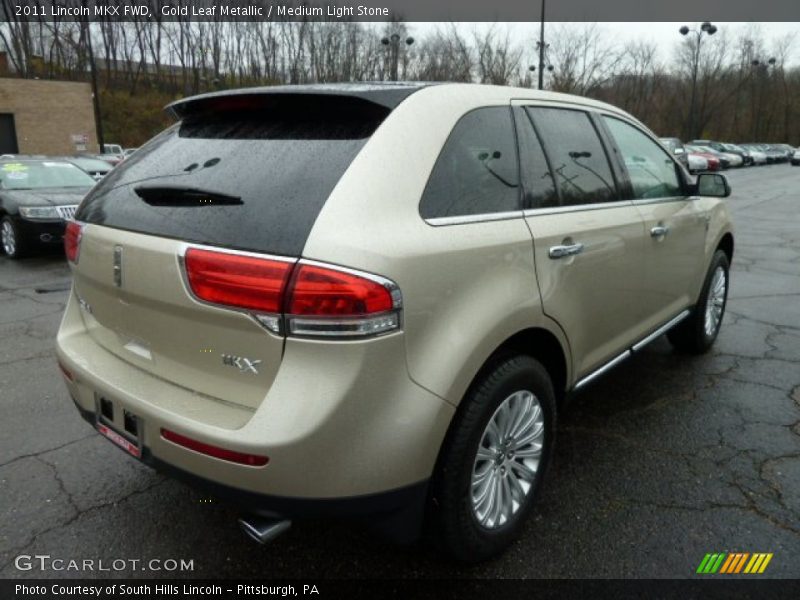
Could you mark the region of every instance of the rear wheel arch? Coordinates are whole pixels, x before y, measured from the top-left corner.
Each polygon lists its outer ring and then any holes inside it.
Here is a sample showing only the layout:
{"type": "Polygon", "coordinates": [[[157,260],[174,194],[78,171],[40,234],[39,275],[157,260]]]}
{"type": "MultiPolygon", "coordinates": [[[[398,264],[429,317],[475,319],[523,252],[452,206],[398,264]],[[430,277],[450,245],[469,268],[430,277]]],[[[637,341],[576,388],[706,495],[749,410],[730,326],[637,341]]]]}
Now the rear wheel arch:
{"type": "Polygon", "coordinates": [[[484,364],[482,370],[496,361],[513,354],[527,355],[537,360],[544,367],[551,379],[559,404],[566,396],[568,371],[567,366],[567,356],[558,337],[548,330],[543,328],[529,328],[516,333],[501,344],[484,364]]]}
{"type": "MultiPolygon", "coordinates": [[[[551,380],[555,394],[557,405],[561,405],[566,396],[568,381],[568,369],[567,356],[561,342],[555,334],[545,328],[537,327],[531,327],[520,331],[508,338],[493,351],[473,377],[462,398],[468,398],[471,392],[497,364],[514,356],[521,355],[529,356],[535,359],[543,366],[551,380]]],[[[440,454],[450,434],[449,429],[440,447],[440,454]]],[[[456,411],[456,415],[463,410],[465,403],[461,401],[456,411]]],[[[456,419],[455,415],[451,422],[451,428],[456,419]]]]}

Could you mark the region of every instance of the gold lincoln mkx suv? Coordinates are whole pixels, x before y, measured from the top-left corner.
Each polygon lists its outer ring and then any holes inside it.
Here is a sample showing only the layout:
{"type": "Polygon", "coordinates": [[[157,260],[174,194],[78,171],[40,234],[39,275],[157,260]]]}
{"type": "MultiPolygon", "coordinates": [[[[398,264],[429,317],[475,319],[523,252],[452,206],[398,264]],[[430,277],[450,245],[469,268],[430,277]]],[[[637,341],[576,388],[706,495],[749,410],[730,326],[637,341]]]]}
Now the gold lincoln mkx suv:
{"type": "Polygon", "coordinates": [[[70,394],[82,415],[102,434],[136,458],[241,506],[245,531],[263,543],[287,528],[292,519],[321,515],[364,518],[399,539],[414,539],[426,525],[450,556],[469,562],[500,553],[518,534],[531,510],[553,448],[557,414],[563,400],[665,332],[678,351],[702,353],[716,340],[725,308],[734,242],[724,198],[731,192],[724,175],[702,174],[695,181],[642,123],[614,106],[573,96],[514,88],[463,84],[371,84],[273,87],[214,93],[181,100],[168,107],[177,120],[104,178],[86,197],[66,230],[65,244],[74,282],[57,340],[58,359],[70,394]]]}

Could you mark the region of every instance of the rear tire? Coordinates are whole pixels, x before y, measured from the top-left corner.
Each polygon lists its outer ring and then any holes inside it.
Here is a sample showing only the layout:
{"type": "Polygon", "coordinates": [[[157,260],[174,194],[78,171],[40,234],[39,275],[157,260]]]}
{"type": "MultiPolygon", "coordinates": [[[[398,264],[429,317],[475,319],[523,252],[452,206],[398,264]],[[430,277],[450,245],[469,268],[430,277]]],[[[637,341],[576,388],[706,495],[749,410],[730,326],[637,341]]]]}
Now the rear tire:
{"type": "Polygon", "coordinates": [[[26,256],[30,253],[30,244],[24,229],[18,221],[9,215],[5,215],[0,222],[0,246],[8,257],[12,259],[22,258],[26,256]]]}
{"type": "Polygon", "coordinates": [[[667,333],[667,337],[671,343],[678,351],[695,354],[702,354],[709,350],[718,336],[726,307],[729,284],[729,261],[726,254],[721,250],[717,250],[713,257],[698,301],[690,316],[667,333]]]}
{"type": "Polygon", "coordinates": [[[556,405],[552,381],[543,366],[530,356],[518,355],[499,360],[477,380],[465,397],[443,447],[432,489],[432,525],[437,542],[445,553],[458,561],[473,563],[487,559],[503,551],[519,536],[532,509],[554,445],[556,405]]]}

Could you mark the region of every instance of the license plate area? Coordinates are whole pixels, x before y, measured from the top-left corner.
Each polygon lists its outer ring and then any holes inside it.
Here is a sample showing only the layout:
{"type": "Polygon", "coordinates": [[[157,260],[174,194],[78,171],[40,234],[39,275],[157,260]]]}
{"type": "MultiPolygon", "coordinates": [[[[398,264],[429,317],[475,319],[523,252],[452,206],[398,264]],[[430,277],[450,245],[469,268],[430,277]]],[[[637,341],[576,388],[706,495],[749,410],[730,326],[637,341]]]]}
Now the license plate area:
{"type": "Polygon", "coordinates": [[[95,426],[99,433],[134,457],[141,459],[143,450],[142,438],[143,424],[140,418],[118,404],[107,398],[98,396],[96,400],[96,421],[95,426]]]}

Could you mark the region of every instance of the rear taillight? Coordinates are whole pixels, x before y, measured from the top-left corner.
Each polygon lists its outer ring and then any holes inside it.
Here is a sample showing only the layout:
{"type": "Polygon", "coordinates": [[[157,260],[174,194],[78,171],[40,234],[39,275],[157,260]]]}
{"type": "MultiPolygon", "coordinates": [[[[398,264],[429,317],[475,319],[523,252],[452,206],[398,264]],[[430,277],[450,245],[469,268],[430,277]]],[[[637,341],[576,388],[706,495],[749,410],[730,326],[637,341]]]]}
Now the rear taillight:
{"type": "Polygon", "coordinates": [[[216,458],[227,461],[250,466],[265,466],[269,461],[269,457],[244,453],[227,449],[201,442],[166,429],[161,428],[161,438],[188,449],[216,458]]]}
{"type": "Polygon", "coordinates": [[[281,312],[284,293],[294,262],[260,258],[248,255],[226,253],[195,248],[191,248],[186,251],[185,260],[186,272],[191,289],[197,297],[207,302],[269,313],[277,313],[281,312]]]}
{"type": "Polygon", "coordinates": [[[287,296],[286,308],[288,332],[295,335],[338,337],[349,337],[371,335],[393,330],[400,326],[398,309],[402,306],[398,287],[388,280],[367,274],[320,265],[300,262],[296,267],[287,296]]]}
{"type": "Polygon", "coordinates": [[[67,221],[64,237],[64,246],[66,257],[72,263],[77,264],[79,256],[81,236],[82,236],[82,224],[75,221],[67,221]]]}
{"type": "Polygon", "coordinates": [[[338,316],[364,315],[389,311],[394,307],[390,289],[379,282],[359,275],[310,264],[301,264],[295,269],[286,312],[293,315],[338,316]]]}
{"type": "Polygon", "coordinates": [[[354,337],[374,335],[398,329],[400,325],[401,294],[397,286],[389,280],[366,273],[309,261],[290,262],[284,259],[196,248],[188,248],[184,260],[189,287],[197,298],[210,303],[247,310],[266,327],[275,333],[284,332],[295,336],[354,337]]]}

